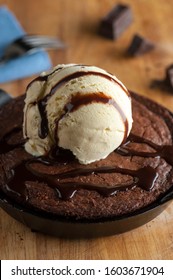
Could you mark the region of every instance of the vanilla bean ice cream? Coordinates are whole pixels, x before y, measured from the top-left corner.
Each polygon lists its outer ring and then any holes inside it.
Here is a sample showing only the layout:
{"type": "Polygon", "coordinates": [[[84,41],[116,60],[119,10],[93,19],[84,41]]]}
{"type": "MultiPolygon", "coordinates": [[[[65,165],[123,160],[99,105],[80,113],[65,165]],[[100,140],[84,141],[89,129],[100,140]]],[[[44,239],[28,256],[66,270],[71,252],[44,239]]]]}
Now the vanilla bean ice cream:
{"type": "Polygon", "coordinates": [[[43,72],[40,76],[30,83],[27,89],[25,102],[23,130],[26,141],[25,147],[26,151],[35,156],[40,156],[48,154],[51,150],[57,146],[71,151],[82,164],[87,164],[105,158],[125,141],[132,127],[132,120],[131,99],[128,91],[125,87],[116,77],[105,71],[97,67],[73,64],[59,65],[49,72],[43,72]]]}

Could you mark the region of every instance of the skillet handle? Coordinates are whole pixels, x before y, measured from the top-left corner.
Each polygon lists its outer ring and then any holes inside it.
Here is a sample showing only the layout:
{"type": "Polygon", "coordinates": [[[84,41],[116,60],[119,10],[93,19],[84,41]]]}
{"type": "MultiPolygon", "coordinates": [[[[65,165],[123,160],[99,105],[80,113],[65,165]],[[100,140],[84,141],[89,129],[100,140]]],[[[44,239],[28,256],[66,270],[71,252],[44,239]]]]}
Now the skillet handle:
{"type": "Polygon", "coordinates": [[[159,200],[159,204],[163,204],[173,199],[173,188],[172,186],[170,190],[167,191],[169,192],[165,192],[167,193],[159,200]]]}

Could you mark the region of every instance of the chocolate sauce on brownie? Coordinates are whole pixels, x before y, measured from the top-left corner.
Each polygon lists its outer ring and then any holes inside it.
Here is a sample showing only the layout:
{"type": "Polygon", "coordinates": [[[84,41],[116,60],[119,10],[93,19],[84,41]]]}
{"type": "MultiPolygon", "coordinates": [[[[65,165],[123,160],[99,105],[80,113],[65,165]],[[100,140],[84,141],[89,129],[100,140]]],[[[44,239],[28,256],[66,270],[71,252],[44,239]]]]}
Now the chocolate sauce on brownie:
{"type": "MultiPolygon", "coordinates": [[[[75,169],[70,171],[58,174],[48,174],[42,173],[33,167],[32,168],[32,163],[36,163],[40,161],[36,159],[19,164],[15,169],[11,170],[10,179],[6,186],[6,190],[14,194],[20,195],[27,200],[27,193],[26,189],[27,181],[34,181],[48,184],[52,188],[56,190],[59,197],[66,200],[71,198],[75,193],[78,190],[82,188],[85,189],[94,190],[104,196],[114,195],[118,191],[123,191],[134,187],[139,186],[143,189],[148,191],[152,188],[154,183],[157,178],[158,174],[152,167],[148,166],[141,168],[137,170],[132,170],[116,167],[110,167],[108,166],[96,168],[87,168],[83,167],[79,169],[75,169]],[[98,184],[93,184],[81,182],[75,182],[72,180],[69,182],[60,182],[61,179],[69,178],[73,178],[80,175],[80,176],[84,175],[85,176],[93,174],[98,174],[101,173],[119,173],[132,176],[133,178],[133,182],[124,184],[118,184],[114,186],[110,186],[98,184]]],[[[49,164],[47,161],[41,164],[49,164]]]]}
{"type": "Polygon", "coordinates": [[[125,144],[118,148],[117,151],[119,153],[122,155],[127,156],[132,156],[151,157],[156,157],[158,156],[164,159],[165,159],[166,162],[173,166],[173,146],[171,145],[164,145],[160,146],[142,137],[137,136],[131,133],[128,138],[125,144]],[[130,148],[128,148],[128,144],[131,142],[148,144],[147,145],[156,150],[153,152],[147,152],[134,150],[130,148]]]}
{"type": "MultiPolygon", "coordinates": [[[[94,190],[104,196],[109,196],[114,194],[118,191],[128,190],[137,186],[144,190],[149,191],[153,188],[154,183],[158,176],[156,170],[150,166],[145,166],[136,170],[127,169],[116,166],[112,166],[90,167],[82,166],[76,169],[76,168],[69,171],[56,174],[48,174],[38,171],[34,164],[49,165],[66,165],[69,163],[74,161],[75,159],[71,152],[57,147],[54,147],[46,157],[36,157],[22,162],[11,170],[6,184],[4,188],[6,192],[9,192],[13,195],[21,196],[27,201],[27,181],[41,182],[56,190],[58,197],[65,200],[70,199],[80,188],[85,189],[94,190]],[[101,173],[118,173],[131,176],[133,178],[130,182],[119,184],[113,186],[97,184],[86,183],[78,181],[78,183],[72,180],[77,176],[87,176],[93,174],[99,174],[101,173]],[[62,179],[71,179],[67,182],[63,182],[62,179]]],[[[142,137],[137,136],[131,133],[125,144],[114,151],[124,156],[130,156],[135,155],[145,157],[162,157],[169,163],[173,165],[172,155],[173,155],[173,145],[164,145],[160,146],[142,137]],[[154,152],[148,152],[133,150],[127,146],[131,142],[147,144],[155,150],[154,152]]],[[[8,152],[16,148],[16,146],[10,145],[8,143],[9,137],[18,132],[18,128],[14,128],[1,139],[1,150],[3,153],[8,152]]],[[[80,105],[79,99],[75,99],[77,103],[73,106],[70,106],[71,110],[80,105]]],[[[89,102],[87,98],[86,96],[86,102],[89,102]]]]}

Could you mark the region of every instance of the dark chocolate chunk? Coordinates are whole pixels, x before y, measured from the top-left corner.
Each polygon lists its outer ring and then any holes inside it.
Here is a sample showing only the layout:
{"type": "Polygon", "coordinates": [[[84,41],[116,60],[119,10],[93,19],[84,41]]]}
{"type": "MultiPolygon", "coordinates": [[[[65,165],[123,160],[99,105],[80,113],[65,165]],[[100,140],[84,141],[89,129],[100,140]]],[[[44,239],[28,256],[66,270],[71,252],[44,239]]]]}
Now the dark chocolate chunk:
{"type": "Polygon", "coordinates": [[[138,56],[148,52],[154,48],[154,43],[153,43],[147,39],[146,39],[143,37],[137,34],[133,36],[133,38],[130,44],[130,45],[127,50],[127,53],[132,56],[138,56]]]}
{"type": "Polygon", "coordinates": [[[173,64],[172,64],[166,68],[166,74],[165,83],[172,88],[173,88],[173,64]]]}
{"type": "Polygon", "coordinates": [[[159,88],[160,90],[172,93],[173,91],[173,64],[172,64],[168,66],[165,71],[166,71],[166,75],[164,79],[162,80],[153,80],[150,86],[152,87],[150,88],[159,88]]]}
{"type": "Polygon", "coordinates": [[[117,4],[101,21],[100,27],[99,29],[99,33],[105,37],[112,39],[117,39],[123,32],[132,22],[133,17],[131,8],[127,5],[117,4]]]}

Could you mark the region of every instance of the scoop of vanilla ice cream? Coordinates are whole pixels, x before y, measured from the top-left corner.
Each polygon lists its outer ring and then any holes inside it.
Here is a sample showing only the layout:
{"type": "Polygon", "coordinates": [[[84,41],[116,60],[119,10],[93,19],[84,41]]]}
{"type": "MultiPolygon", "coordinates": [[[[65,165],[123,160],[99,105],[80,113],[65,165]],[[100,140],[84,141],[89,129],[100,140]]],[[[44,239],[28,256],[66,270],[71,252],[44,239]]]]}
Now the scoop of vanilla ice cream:
{"type": "Polygon", "coordinates": [[[25,101],[23,130],[26,141],[25,147],[26,151],[36,156],[48,154],[53,147],[58,146],[71,151],[82,164],[87,164],[105,158],[114,150],[127,138],[132,126],[132,118],[131,99],[129,93],[125,87],[116,77],[97,67],[72,64],[59,65],[49,72],[44,72],[29,85],[27,89],[25,101]]]}

